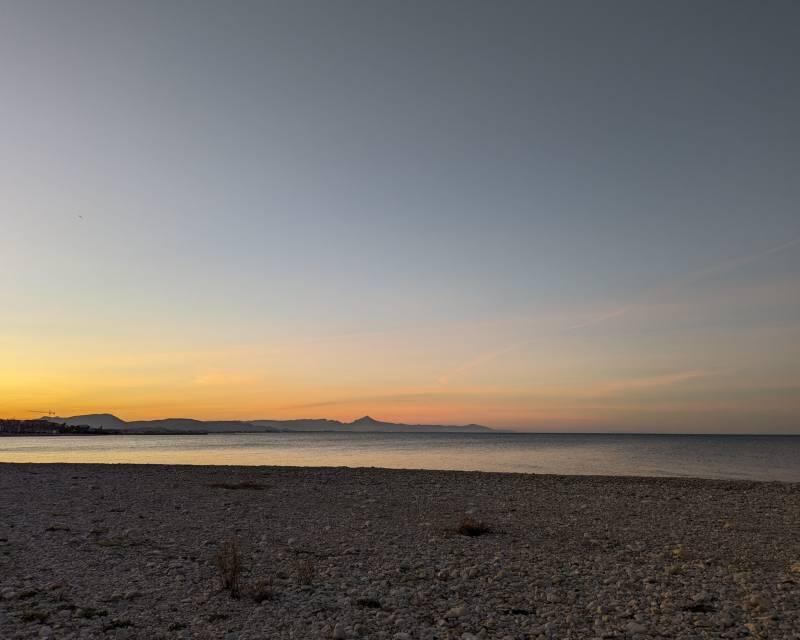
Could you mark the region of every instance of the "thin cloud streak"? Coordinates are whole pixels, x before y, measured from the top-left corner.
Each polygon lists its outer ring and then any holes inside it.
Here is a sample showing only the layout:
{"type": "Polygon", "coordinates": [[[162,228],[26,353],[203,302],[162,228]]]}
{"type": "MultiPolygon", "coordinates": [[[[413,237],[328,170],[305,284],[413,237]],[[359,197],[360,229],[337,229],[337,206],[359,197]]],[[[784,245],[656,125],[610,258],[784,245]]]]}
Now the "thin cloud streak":
{"type": "Polygon", "coordinates": [[[589,391],[588,397],[601,397],[649,388],[667,386],[678,384],[692,380],[714,376],[720,373],[716,371],[694,370],[690,370],[652,376],[614,381],[602,384],[589,391]]]}
{"type": "Polygon", "coordinates": [[[742,257],[729,259],[706,268],[693,272],[664,285],[647,290],[640,295],[641,300],[592,320],[569,327],[566,330],[573,330],[598,325],[615,318],[621,317],[634,310],[645,308],[651,304],[650,300],[666,293],[678,290],[688,285],[693,284],[710,275],[727,273],[740,267],[779,253],[800,244],[800,236],[787,242],[779,244],[759,252],[742,257]]]}
{"type": "Polygon", "coordinates": [[[494,359],[508,352],[514,351],[527,345],[531,342],[527,340],[498,350],[484,354],[464,364],[447,374],[443,375],[438,378],[438,382],[442,385],[449,384],[450,377],[463,373],[480,365],[486,362],[494,359]]]}
{"type": "MultiPolygon", "coordinates": [[[[670,283],[644,291],[640,296],[641,301],[633,303],[595,318],[573,325],[565,327],[564,331],[573,331],[593,326],[597,326],[613,319],[622,317],[632,311],[645,308],[652,304],[651,300],[668,292],[678,290],[685,286],[692,284],[710,275],[726,273],[743,266],[782,252],[793,247],[800,245],[800,236],[791,240],[743,257],[730,259],[691,273],[670,283]]],[[[453,376],[463,373],[479,365],[493,360],[500,356],[532,344],[533,339],[529,339],[479,356],[452,371],[437,378],[440,384],[448,384],[453,376]]]]}
{"type": "Polygon", "coordinates": [[[291,411],[301,409],[309,409],[348,405],[355,403],[374,403],[414,401],[420,401],[429,400],[433,398],[440,399],[466,398],[469,394],[444,394],[441,392],[422,392],[414,392],[390,394],[358,396],[316,402],[291,405],[278,407],[276,411],[291,411]]]}
{"type": "Polygon", "coordinates": [[[567,331],[575,330],[600,324],[614,318],[622,316],[635,307],[635,305],[631,305],[586,321],[571,326],[565,327],[567,331]]]}

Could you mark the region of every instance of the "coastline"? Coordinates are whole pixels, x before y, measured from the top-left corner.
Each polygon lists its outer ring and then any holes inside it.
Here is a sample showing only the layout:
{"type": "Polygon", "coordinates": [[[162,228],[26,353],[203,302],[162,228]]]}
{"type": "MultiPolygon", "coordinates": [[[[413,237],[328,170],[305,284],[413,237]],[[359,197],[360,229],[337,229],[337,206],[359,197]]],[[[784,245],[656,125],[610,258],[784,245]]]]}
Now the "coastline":
{"type": "Polygon", "coordinates": [[[240,640],[267,638],[538,638],[797,637],[800,632],[800,483],[641,477],[567,476],[365,468],[0,463],[0,638],[222,638],[240,640]],[[242,548],[242,597],[233,600],[223,588],[214,559],[225,541],[235,539],[242,548]],[[467,518],[492,531],[474,537],[457,532],[467,518]]]}

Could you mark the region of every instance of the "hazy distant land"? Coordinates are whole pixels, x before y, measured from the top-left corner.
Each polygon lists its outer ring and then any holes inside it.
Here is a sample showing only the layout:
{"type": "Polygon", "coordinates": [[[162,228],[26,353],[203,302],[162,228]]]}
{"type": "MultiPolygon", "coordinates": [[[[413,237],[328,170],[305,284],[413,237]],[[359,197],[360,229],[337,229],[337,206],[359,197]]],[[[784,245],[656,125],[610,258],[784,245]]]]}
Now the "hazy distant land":
{"type": "Polygon", "coordinates": [[[289,432],[326,432],[361,433],[376,432],[411,433],[442,432],[463,433],[492,432],[491,428],[477,424],[459,425],[436,425],[395,423],[380,421],[366,416],[348,423],[329,419],[311,419],[277,420],[264,419],[241,421],[232,420],[214,421],[204,421],[186,418],[174,418],[138,421],[124,421],[111,413],[81,415],[66,417],[47,417],[41,418],[50,422],[74,426],[85,426],[124,433],[176,434],[189,433],[266,433],[289,432]]]}

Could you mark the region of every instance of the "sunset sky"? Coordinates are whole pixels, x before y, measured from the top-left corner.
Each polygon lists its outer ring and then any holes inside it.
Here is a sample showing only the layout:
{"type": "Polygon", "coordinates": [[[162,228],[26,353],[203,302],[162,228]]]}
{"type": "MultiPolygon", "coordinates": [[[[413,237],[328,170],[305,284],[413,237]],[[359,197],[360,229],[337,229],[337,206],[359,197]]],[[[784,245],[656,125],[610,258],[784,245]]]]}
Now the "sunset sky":
{"type": "Polygon", "coordinates": [[[108,411],[124,418],[375,418],[411,422],[468,423],[532,430],[800,433],[800,4],[795,2],[345,2],[25,2],[4,2],[0,16],[0,417],[27,417],[52,408],[59,416],[108,411]]]}

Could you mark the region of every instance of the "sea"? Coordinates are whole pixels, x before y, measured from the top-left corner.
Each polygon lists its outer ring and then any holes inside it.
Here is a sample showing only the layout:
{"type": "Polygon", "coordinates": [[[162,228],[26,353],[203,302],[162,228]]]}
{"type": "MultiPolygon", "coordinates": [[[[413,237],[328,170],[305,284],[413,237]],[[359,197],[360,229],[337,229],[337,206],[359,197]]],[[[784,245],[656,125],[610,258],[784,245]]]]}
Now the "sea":
{"type": "Polygon", "coordinates": [[[599,434],[443,433],[417,434],[387,433],[267,433],[263,434],[0,437],[0,462],[41,462],[228,465],[330,466],[489,471],[546,474],[684,477],[800,482],[800,436],[599,434]]]}

